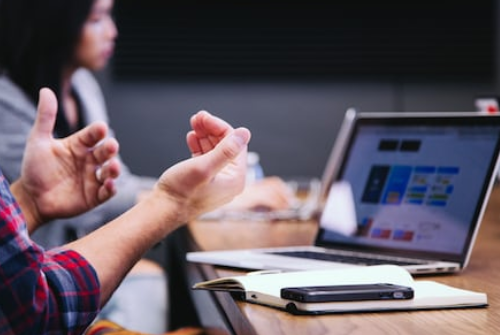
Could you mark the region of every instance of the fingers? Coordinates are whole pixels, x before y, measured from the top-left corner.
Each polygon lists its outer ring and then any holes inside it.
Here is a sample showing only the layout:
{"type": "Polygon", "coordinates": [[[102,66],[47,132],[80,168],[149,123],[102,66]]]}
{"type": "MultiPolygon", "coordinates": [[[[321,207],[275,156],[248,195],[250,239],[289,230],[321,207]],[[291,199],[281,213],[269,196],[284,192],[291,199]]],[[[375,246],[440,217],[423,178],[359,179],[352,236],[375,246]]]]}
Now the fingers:
{"type": "Polygon", "coordinates": [[[103,142],[96,146],[92,148],[95,161],[98,165],[103,165],[109,160],[117,156],[119,149],[119,145],[116,139],[112,138],[106,138],[103,142]]]}
{"type": "Polygon", "coordinates": [[[203,153],[200,145],[198,141],[198,138],[195,132],[195,131],[192,130],[187,133],[186,139],[188,147],[191,152],[192,156],[197,156],[203,153]]]}
{"type": "Polygon", "coordinates": [[[230,124],[220,118],[213,115],[206,111],[200,111],[191,117],[190,121],[192,129],[196,132],[201,136],[216,136],[218,137],[226,135],[228,131],[232,130],[233,128],[230,124]]]}
{"type": "Polygon", "coordinates": [[[92,148],[95,146],[107,136],[108,126],[103,122],[95,122],[82,129],[77,132],[71,137],[73,141],[77,143],[80,147],[87,148],[92,148]]]}
{"type": "Polygon", "coordinates": [[[193,130],[187,134],[187,143],[194,157],[195,156],[207,152],[213,149],[229,132],[233,130],[233,127],[223,120],[217,117],[216,117],[205,111],[200,111],[191,118],[191,126],[193,130]]]}
{"type": "Polygon", "coordinates": [[[101,184],[98,189],[97,194],[98,201],[101,203],[106,201],[116,194],[115,179],[120,175],[120,164],[118,160],[115,156],[117,152],[117,142],[113,139],[108,139],[106,142],[96,147],[93,153],[96,161],[98,165],[95,172],[95,178],[97,183],[101,184]]]}
{"type": "Polygon", "coordinates": [[[46,88],[42,88],[39,93],[39,100],[37,109],[37,113],[35,123],[32,132],[32,136],[39,138],[52,138],[52,134],[56,119],[58,105],[57,104],[57,99],[54,93],[50,89],[46,88]]]}
{"type": "Polygon", "coordinates": [[[94,178],[93,182],[97,182],[97,202],[102,203],[106,201],[116,194],[115,179],[120,175],[120,164],[117,156],[119,149],[119,145],[116,139],[112,138],[106,138],[108,130],[107,124],[100,122],[96,122],[79,131],[67,138],[74,151],[78,155],[86,156],[90,154],[92,157],[92,163],[95,164],[94,178]]]}
{"type": "Polygon", "coordinates": [[[120,165],[118,159],[113,159],[106,162],[106,164],[97,168],[95,172],[95,178],[98,184],[100,184],[97,191],[97,199],[98,203],[102,203],[106,201],[116,194],[117,190],[116,191],[115,180],[120,174],[120,165]]]}
{"type": "Polygon", "coordinates": [[[257,194],[262,193],[263,197],[261,197],[260,201],[267,201],[271,209],[284,209],[289,207],[294,196],[291,190],[281,178],[270,176],[272,177],[267,177],[249,186],[249,188],[254,188],[254,190],[257,194]]]}
{"type": "MultiPolygon", "coordinates": [[[[214,175],[229,163],[238,159],[238,157],[241,153],[246,151],[251,135],[250,131],[245,128],[239,128],[234,130],[227,136],[212,150],[206,154],[200,157],[204,159],[203,165],[210,171],[214,171],[214,175]]],[[[246,157],[239,156],[238,167],[244,169],[246,168],[246,157]]]]}
{"type": "Polygon", "coordinates": [[[117,190],[113,179],[108,179],[104,181],[104,182],[98,190],[98,196],[97,194],[98,200],[101,204],[102,203],[106,201],[116,194],[117,190]]]}
{"type": "Polygon", "coordinates": [[[113,180],[117,178],[119,176],[120,172],[120,164],[118,160],[116,159],[112,159],[114,160],[107,161],[106,164],[97,167],[95,173],[96,180],[100,183],[104,184],[107,180],[113,180]]]}

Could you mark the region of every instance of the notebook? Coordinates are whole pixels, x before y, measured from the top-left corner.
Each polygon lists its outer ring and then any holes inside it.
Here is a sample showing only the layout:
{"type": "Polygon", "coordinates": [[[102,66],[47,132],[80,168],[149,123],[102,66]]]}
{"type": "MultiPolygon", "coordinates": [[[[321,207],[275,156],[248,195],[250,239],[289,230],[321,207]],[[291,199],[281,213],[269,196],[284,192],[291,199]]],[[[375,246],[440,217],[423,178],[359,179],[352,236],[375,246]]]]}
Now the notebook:
{"type": "Polygon", "coordinates": [[[249,269],[311,270],[344,267],[391,264],[402,266],[413,274],[458,272],[465,268],[468,262],[492,186],[496,178],[500,146],[500,115],[473,112],[359,112],[350,108],[346,114],[322,178],[323,199],[318,230],[314,245],[259,249],[190,252],[186,255],[188,261],[249,269]]]}
{"type": "MultiPolygon", "coordinates": [[[[238,299],[284,310],[294,314],[318,314],[360,312],[429,310],[434,309],[475,307],[486,307],[488,303],[487,294],[480,292],[469,291],[427,280],[414,280],[410,273],[401,267],[389,265],[366,267],[355,267],[348,269],[330,269],[311,271],[299,271],[265,274],[251,272],[246,275],[223,277],[194,284],[193,289],[199,289],[230,292],[232,296],[238,299]],[[335,286],[339,288],[345,285],[364,284],[374,284],[378,286],[381,283],[390,283],[390,285],[399,285],[406,288],[412,288],[413,294],[403,295],[390,295],[391,299],[385,294],[381,292],[372,299],[356,299],[352,297],[335,301],[305,301],[297,297],[289,296],[285,298],[281,292],[284,288],[296,287],[335,286]]],[[[409,289],[403,289],[406,293],[409,289]]]]}

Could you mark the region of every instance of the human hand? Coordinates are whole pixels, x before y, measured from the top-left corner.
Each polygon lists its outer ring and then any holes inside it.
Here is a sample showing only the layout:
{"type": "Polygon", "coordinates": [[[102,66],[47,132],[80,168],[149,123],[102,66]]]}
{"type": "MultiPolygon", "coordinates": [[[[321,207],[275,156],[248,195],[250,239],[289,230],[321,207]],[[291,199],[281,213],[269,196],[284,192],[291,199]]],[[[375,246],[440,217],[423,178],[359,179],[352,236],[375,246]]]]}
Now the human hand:
{"type": "Polygon", "coordinates": [[[99,229],[65,246],[80,253],[93,265],[101,284],[101,302],[105,302],[122,279],[147,250],[181,225],[229,201],[244,188],[246,176],[247,146],[251,136],[249,130],[245,128],[233,129],[229,124],[205,112],[199,112],[191,118],[192,131],[187,134],[188,146],[193,156],[167,169],[160,177],[150,193],[133,207],[99,229]]]}
{"type": "Polygon", "coordinates": [[[118,154],[118,144],[116,140],[111,138],[105,139],[108,129],[105,123],[95,123],[64,139],[54,139],[52,134],[57,114],[57,101],[53,91],[44,88],[40,92],[40,97],[36,120],[31,132],[27,141],[21,172],[21,176],[12,186],[13,192],[21,205],[31,231],[36,227],[29,224],[37,225],[50,219],[75,215],[82,213],[106,201],[116,193],[114,180],[119,174],[120,169],[118,160],[114,157],[118,154]]]}
{"type": "Polygon", "coordinates": [[[187,143],[192,154],[192,158],[179,163],[164,172],[155,187],[176,203],[178,219],[183,222],[187,222],[203,213],[210,211],[230,201],[243,190],[245,183],[247,145],[250,139],[251,135],[248,129],[244,128],[233,129],[228,123],[202,110],[191,118],[192,131],[187,134],[187,143]]]}
{"type": "Polygon", "coordinates": [[[290,208],[294,198],[294,194],[286,183],[280,178],[276,176],[270,176],[246,185],[246,186],[242,193],[235,197],[234,200],[222,207],[223,210],[232,211],[262,210],[267,211],[282,210],[290,208]]]}

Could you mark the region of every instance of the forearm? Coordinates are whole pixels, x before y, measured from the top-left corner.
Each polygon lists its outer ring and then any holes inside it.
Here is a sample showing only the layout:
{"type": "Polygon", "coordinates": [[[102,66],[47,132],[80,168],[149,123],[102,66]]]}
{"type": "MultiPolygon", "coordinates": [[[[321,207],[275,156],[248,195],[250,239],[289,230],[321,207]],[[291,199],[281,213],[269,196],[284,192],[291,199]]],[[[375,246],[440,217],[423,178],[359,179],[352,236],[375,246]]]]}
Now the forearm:
{"type": "Polygon", "coordinates": [[[75,250],[87,259],[95,269],[101,284],[101,303],[105,303],[127,273],[140,258],[153,246],[160,241],[169,233],[179,227],[182,223],[177,216],[179,207],[172,201],[167,200],[163,197],[152,195],[135,206],[130,210],[97,230],[65,247],[75,250]]]}

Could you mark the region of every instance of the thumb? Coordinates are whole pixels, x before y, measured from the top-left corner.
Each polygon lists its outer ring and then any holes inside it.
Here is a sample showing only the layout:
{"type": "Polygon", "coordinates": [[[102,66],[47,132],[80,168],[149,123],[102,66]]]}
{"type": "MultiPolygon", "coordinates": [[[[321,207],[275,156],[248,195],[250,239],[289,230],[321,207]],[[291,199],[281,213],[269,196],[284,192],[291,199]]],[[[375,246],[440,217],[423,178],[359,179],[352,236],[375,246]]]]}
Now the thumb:
{"type": "MultiPolygon", "coordinates": [[[[234,130],[219,143],[213,150],[206,154],[201,156],[206,160],[204,164],[208,169],[210,171],[214,171],[214,175],[230,162],[238,158],[239,154],[245,151],[250,140],[251,134],[249,130],[245,128],[238,128],[234,130]]],[[[246,158],[243,162],[239,162],[242,166],[242,168],[246,167],[246,158]]]]}
{"type": "Polygon", "coordinates": [[[32,131],[32,135],[39,138],[52,137],[52,134],[54,127],[56,119],[58,105],[57,104],[57,99],[53,91],[48,88],[42,88],[39,93],[39,100],[37,109],[37,113],[35,123],[32,131]]]}

